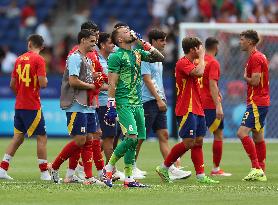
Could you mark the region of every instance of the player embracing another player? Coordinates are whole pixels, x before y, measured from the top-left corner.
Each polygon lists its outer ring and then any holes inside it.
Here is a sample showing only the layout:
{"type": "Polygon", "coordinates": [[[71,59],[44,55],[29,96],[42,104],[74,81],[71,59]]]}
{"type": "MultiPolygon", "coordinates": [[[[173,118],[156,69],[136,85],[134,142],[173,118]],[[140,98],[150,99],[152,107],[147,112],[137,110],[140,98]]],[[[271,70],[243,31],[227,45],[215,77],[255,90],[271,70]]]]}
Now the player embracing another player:
{"type": "Polygon", "coordinates": [[[202,151],[203,139],[206,133],[206,126],[204,112],[202,107],[199,82],[198,78],[203,76],[205,65],[204,59],[205,51],[200,40],[195,37],[185,37],[182,41],[182,46],[185,56],[178,60],[175,70],[176,72],[177,100],[175,111],[179,125],[179,135],[182,139],[182,141],[174,146],[162,164],[155,169],[163,181],[171,182],[168,171],[172,164],[187,151],[191,149],[191,158],[195,168],[197,180],[198,182],[206,184],[214,184],[219,182],[212,179],[205,175],[204,168],[203,149],[202,151]],[[198,65],[193,64],[198,59],[198,65]]]}
{"type": "Polygon", "coordinates": [[[269,85],[268,62],[265,55],[257,50],[256,47],[259,41],[259,37],[257,32],[253,30],[245,30],[240,35],[240,44],[241,50],[247,52],[248,58],[245,68],[244,73],[244,78],[247,84],[247,106],[246,110],[242,119],[241,125],[238,130],[237,134],[240,139],[245,150],[250,159],[251,163],[251,170],[247,176],[242,179],[245,181],[267,181],[265,173],[266,145],[264,139],[264,123],[270,104],[269,85]],[[250,132],[252,132],[252,138],[248,137],[250,132]]]}

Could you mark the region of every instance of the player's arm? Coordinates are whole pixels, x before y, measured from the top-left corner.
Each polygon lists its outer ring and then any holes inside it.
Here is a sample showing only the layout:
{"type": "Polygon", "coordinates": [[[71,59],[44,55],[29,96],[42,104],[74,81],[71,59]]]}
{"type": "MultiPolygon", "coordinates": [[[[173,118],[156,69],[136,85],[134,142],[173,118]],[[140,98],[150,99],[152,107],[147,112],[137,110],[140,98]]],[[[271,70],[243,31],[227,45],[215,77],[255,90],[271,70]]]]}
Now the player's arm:
{"type": "Polygon", "coordinates": [[[107,91],[109,87],[109,85],[105,83],[100,87],[101,92],[102,91],[107,91]]]}
{"type": "Polygon", "coordinates": [[[38,80],[40,88],[46,88],[48,83],[47,77],[45,76],[38,76],[38,80]]]}
{"type": "Polygon", "coordinates": [[[12,77],[10,83],[10,87],[14,93],[16,95],[17,95],[16,84],[16,78],[12,77]]]}
{"type": "Polygon", "coordinates": [[[158,94],[156,89],[151,78],[151,75],[147,74],[144,74],[143,76],[143,80],[147,87],[151,93],[155,98],[160,111],[165,111],[167,110],[167,106],[165,102],[160,98],[159,94],[158,94]]]}
{"type": "Polygon", "coordinates": [[[252,86],[256,86],[255,87],[259,85],[261,76],[261,73],[252,73],[251,77],[249,77],[251,78],[247,77],[247,74],[245,70],[244,78],[247,83],[252,86]]]}
{"type": "Polygon", "coordinates": [[[198,53],[199,57],[199,62],[198,64],[190,73],[191,76],[202,77],[204,72],[205,66],[204,55],[205,57],[205,51],[202,45],[200,45],[199,48],[195,48],[197,53],[198,53]]]}
{"type": "Polygon", "coordinates": [[[70,86],[78,89],[86,89],[84,90],[91,89],[95,89],[95,86],[92,84],[81,81],[78,77],[79,76],[72,75],[70,76],[69,77],[69,82],[70,86]]]}
{"type": "Polygon", "coordinates": [[[222,107],[221,101],[219,97],[219,89],[217,83],[217,81],[212,79],[209,80],[210,93],[214,103],[216,107],[216,118],[221,119],[225,116],[224,115],[222,107]]]}
{"type": "Polygon", "coordinates": [[[115,94],[117,83],[118,83],[119,75],[116,73],[109,72],[108,75],[108,85],[109,83],[108,90],[108,98],[115,98],[115,94]]]}

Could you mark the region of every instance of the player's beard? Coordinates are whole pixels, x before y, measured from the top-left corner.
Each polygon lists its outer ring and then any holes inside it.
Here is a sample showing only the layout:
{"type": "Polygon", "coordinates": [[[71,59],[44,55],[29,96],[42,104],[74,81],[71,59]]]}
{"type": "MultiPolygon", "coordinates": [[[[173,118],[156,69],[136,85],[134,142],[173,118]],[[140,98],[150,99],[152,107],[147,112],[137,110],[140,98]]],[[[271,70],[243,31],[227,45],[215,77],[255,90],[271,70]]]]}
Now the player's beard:
{"type": "Polygon", "coordinates": [[[133,37],[130,38],[132,39],[127,40],[126,43],[132,43],[136,41],[137,40],[133,37]]]}

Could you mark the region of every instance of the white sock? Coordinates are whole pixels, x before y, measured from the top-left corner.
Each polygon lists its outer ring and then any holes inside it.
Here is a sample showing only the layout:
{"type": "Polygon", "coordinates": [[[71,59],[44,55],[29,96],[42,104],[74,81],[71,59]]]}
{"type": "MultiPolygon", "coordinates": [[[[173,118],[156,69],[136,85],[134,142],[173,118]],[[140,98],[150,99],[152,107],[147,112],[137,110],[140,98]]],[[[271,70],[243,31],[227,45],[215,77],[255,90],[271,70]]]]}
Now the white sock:
{"type": "Polygon", "coordinates": [[[220,167],[214,167],[213,170],[215,172],[219,171],[220,169],[220,167]]]}
{"type": "Polygon", "coordinates": [[[133,167],[133,169],[136,169],[136,162],[134,162],[133,167]]]}
{"type": "Polygon", "coordinates": [[[114,166],[109,163],[105,166],[106,171],[108,172],[112,172],[114,168],[114,166]]]}
{"type": "Polygon", "coordinates": [[[45,159],[38,159],[37,162],[38,160],[38,164],[48,163],[47,162],[47,160],[45,159]]]}
{"type": "Polygon", "coordinates": [[[201,173],[203,174],[197,174],[196,177],[198,179],[205,177],[205,173],[201,173]]]}
{"type": "Polygon", "coordinates": [[[133,176],[126,176],[125,178],[125,182],[133,182],[134,180],[133,176]]]}
{"type": "Polygon", "coordinates": [[[10,163],[10,161],[11,161],[13,157],[12,156],[8,154],[4,154],[3,161],[10,163]]]}
{"type": "Polygon", "coordinates": [[[99,180],[100,178],[101,180],[102,174],[102,170],[97,170],[99,180]]]}
{"type": "Polygon", "coordinates": [[[168,167],[167,167],[163,162],[161,166],[162,167],[168,169],[170,168],[168,167]]]}
{"type": "Polygon", "coordinates": [[[70,169],[68,167],[66,174],[67,179],[68,178],[73,176],[75,171],[76,170],[70,169]]]}

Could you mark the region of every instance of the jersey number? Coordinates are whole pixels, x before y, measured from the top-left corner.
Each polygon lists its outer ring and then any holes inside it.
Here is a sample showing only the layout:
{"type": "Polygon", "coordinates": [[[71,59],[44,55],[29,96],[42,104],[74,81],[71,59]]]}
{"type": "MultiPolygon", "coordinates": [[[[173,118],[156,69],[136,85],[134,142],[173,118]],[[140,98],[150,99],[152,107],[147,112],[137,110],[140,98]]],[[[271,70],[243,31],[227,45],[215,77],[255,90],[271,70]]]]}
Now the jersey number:
{"type": "Polygon", "coordinates": [[[21,66],[22,65],[18,65],[17,70],[16,70],[18,74],[19,78],[19,84],[21,80],[23,82],[24,82],[26,87],[29,87],[31,81],[30,74],[30,64],[25,64],[23,68],[23,70],[21,66]]]}

